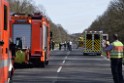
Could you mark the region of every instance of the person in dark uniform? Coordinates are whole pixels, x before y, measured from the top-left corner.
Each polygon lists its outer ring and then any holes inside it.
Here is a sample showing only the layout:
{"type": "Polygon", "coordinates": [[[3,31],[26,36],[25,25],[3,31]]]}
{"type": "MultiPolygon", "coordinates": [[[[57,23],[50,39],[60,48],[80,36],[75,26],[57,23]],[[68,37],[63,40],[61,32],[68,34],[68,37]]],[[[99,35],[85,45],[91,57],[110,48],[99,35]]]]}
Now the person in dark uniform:
{"type": "Polygon", "coordinates": [[[66,50],[67,42],[66,44],[66,40],[63,45],[64,45],[64,50],[66,50]]]}
{"type": "Polygon", "coordinates": [[[59,49],[60,51],[62,47],[62,43],[59,43],[59,49]]]}
{"type": "Polygon", "coordinates": [[[52,50],[54,50],[55,46],[55,42],[53,40],[52,42],[52,50]]]}
{"type": "Polygon", "coordinates": [[[104,50],[108,50],[107,51],[109,50],[111,53],[110,57],[111,63],[111,70],[113,77],[114,83],[124,83],[123,78],[122,71],[122,67],[123,53],[123,48],[124,50],[122,42],[118,40],[118,35],[116,34],[113,35],[114,42],[112,42],[112,43],[109,47],[104,50]]]}
{"type": "Polygon", "coordinates": [[[71,43],[67,42],[67,50],[70,51],[70,44],[71,43]]]}

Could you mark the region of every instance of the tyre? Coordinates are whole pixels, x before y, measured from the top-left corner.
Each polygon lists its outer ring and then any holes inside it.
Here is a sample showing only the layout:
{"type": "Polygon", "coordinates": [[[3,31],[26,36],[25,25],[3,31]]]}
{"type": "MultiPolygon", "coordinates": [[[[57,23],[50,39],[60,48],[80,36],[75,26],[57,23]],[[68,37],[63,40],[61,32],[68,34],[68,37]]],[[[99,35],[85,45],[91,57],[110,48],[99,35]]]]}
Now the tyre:
{"type": "Polygon", "coordinates": [[[41,67],[44,68],[45,68],[46,64],[46,62],[41,62],[41,67]]]}

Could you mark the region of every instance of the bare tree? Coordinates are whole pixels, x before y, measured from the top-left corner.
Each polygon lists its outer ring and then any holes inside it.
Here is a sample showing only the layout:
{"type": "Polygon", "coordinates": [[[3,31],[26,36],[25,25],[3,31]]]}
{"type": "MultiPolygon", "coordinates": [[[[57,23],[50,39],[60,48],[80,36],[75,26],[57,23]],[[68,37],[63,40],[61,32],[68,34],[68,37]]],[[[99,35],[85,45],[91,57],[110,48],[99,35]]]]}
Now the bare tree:
{"type": "Polygon", "coordinates": [[[7,0],[10,2],[10,6],[11,12],[22,13],[27,13],[31,14],[31,13],[35,12],[36,8],[37,7],[33,4],[31,3],[34,1],[30,0],[7,0]]]}
{"type": "Polygon", "coordinates": [[[103,31],[104,29],[105,32],[110,34],[110,36],[114,33],[118,33],[120,36],[120,41],[121,39],[124,43],[123,33],[124,31],[123,27],[124,29],[124,0],[115,0],[111,1],[111,2],[108,8],[104,14],[96,19],[91,25],[88,29],[89,30],[99,30],[101,26],[103,31]]]}

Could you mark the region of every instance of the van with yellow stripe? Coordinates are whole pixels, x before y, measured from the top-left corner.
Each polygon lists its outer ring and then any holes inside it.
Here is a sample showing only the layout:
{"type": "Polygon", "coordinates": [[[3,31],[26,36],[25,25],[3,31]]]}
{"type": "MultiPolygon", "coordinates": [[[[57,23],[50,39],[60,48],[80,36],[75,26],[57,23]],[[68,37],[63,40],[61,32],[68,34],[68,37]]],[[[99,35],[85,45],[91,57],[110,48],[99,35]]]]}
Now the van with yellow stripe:
{"type": "Polygon", "coordinates": [[[83,36],[84,40],[84,45],[83,54],[86,55],[101,55],[102,51],[102,44],[101,44],[103,39],[103,35],[102,37],[103,32],[101,31],[85,31],[83,36]]]}

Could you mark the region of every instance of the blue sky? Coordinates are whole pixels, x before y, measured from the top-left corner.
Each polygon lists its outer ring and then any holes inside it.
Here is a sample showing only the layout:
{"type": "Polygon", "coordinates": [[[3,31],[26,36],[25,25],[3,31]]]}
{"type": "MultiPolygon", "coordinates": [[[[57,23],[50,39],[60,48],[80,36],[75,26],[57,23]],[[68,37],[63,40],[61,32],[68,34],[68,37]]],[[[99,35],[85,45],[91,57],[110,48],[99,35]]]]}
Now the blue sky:
{"type": "Polygon", "coordinates": [[[34,0],[35,4],[42,8],[42,5],[45,10],[45,12],[55,24],[61,24],[66,31],[70,34],[74,33],[78,33],[83,32],[84,29],[88,28],[91,24],[96,18],[104,13],[108,6],[111,0],[34,0]]]}

